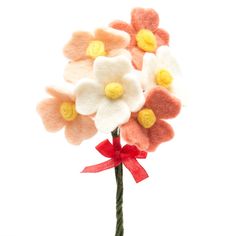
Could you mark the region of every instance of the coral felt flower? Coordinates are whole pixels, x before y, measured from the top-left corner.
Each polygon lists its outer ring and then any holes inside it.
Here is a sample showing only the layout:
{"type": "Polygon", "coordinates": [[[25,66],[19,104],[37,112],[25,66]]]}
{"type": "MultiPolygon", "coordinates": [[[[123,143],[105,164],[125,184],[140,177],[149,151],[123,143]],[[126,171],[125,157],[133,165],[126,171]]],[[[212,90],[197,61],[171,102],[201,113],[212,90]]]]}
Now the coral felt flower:
{"type": "Polygon", "coordinates": [[[94,34],[87,32],[75,32],[72,36],[71,40],[67,44],[64,49],[65,56],[71,60],[68,64],[65,69],[64,77],[66,81],[74,83],[78,80],[84,77],[91,77],[93,63],[96,58],[100,56],[112,56],[122,54],[126,54],[129,52],[125,48],[129,45],[130,39],[129,35],[127,33],[111,28],[99,28],[95,30],[94,34]]]}
{"type": "Polygon", "coordinates": [[[155,87],[148,93],[145,104],[142,109],[138,112],[133,114],[129,121],[121,127],[121,134],[124,139],[130,144],[138,146],[140,149],[145,150],[151,152],[155,150],[160,143],[170,140],[173,136],[174,132],[171,126],[166,122],[161,119],[166,119],[173,118],[178,115],[181,107],[180,101],[168,92],[165,88],[159,87],[155,87]]]}
{"type": "Polygon", "coordinates": [[[140,82],[141,78],[141,73],[133,69],[131,62],[128,57],[122,56],[110,57],[112,58],[104,57],[100,57],[95,60],[93,70],[94,80],[86,79],[79,80],[75,90],[76,102],[76,109],[80,114],[89,115],[96,113],[95,118],[95,124],[98,130],[106,133],[112,131],[118,126],[123,124],[129,120],[131,112],[136,112],[142,107],[145,101],[140,82]]]}
{"type": "Polygon", "coordinates": [[[64,127],[65,127],[65,136],[69,143],[76,144],[76,145],[80,144],[84,140],[90,138],[95,135],[97,131],[95,127],[94,122],[90,117],[82,115],[77,113],[75,109],[75,97],[72,95],[53,88],[48,88],[47,91],[52,97],[44,100],[38,104],[37,109],[42,119],[44,125],[46,129],[50,132],[54,132],[58,131],[64,127]]]}
{"type": "Polygon", "coordinates": [[[131,24],[121,21],[115,21],[110,24],[110,26],[116,29],[121,30],[126,32],[130,34],[131,39],[129,47],[131,53],[133,57],[133,62],[138,69],[142,69],[142,59],[145,52],[155,53],[157,48],[162,45],[168,45],[169,41],[169,34],[164,30],[158,27],[159,25],[159,17],[156,11],[152,9],[136,8],[131,12],[131,24]]]}
{"type": "Polygon", "coordinates": [[[144,75],[144,79],[142,82],[145,89],[147,91],[154,87],[159,86],[166,87],[169,91],[174,92],[175,88],[178,83],[178,79],[176,83],[176,79],[180,74],[180,70],[177,62],[175,58],[172,54],[170,48],[167,46],[160,46],[157,51],[157,55],[156,55],[149,53],[145,53],[143,60],[143,66],[142,71],[144,75]]]}

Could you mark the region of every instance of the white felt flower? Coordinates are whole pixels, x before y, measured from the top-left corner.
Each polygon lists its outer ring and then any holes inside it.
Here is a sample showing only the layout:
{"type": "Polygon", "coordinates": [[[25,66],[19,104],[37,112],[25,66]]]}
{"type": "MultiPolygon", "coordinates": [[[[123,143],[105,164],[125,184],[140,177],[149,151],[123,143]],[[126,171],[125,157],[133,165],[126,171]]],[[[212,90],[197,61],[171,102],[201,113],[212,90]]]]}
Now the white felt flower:
{"type": "Polygon", "coordinates": [[[136,112],[142,107],[145,101],[141,86],[141,73],[133,69],[130,58],[124,56],[108,57],[104,57],[100,56],[95,60],[93,68],[93,80],[89,79],[83,79],[79,81],[75,89],[76,103],[76,109],[80,114],[89,115],[96,113],[95,118],[95,124],[98,130],[105,132],[110,132],[120,125],[124,124],[129,120],[131,112],[136,112]]]}
{"type": "Polygon", "coordinates": [[[154,54],[149,53],[145,53],[143,61],[143,66],[142,71],[144,76],[144,80],[142,82],[145,89],[147,91],[154,87],[158,85],[166,88],[172,92],[175,92],[176,82],[177,84],[180,73],[179,67],[175,58],[172,54],[170,48],[167,46],[162,46],[158,48],[156,55],[154,54]]]}

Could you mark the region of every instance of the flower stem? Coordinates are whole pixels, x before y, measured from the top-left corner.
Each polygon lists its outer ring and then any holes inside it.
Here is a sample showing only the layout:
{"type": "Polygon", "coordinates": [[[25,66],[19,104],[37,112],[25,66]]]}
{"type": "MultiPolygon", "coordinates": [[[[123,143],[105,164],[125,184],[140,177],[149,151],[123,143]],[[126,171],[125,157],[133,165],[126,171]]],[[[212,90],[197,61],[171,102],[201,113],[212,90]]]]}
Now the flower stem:
{"type": "MultiPolygon", "coordinates": [[[[116,227],[116,232],[115,236],[122,236],[124,235],[123,216],[123,169],[122,162],[120,165],[115,168],[115,173],[117,185],[116,202],[116,220],[117,218],[116,227]]],[[[119,127],[112,132],[113,142],[113,144],[115,148],[120,148],[120,140],[117,147],[117,143],[114,143],[114,138],[120,137],[120,134],[119,127]]]]}

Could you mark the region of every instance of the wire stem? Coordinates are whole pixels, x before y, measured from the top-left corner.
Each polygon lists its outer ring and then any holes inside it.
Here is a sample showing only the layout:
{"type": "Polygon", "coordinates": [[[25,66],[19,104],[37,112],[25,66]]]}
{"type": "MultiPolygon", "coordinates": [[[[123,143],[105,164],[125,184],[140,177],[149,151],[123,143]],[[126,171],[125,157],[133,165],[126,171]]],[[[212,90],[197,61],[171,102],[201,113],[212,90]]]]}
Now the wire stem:
{"type": "MultiPolygon", "coordinates": [[[[117,218],[116,227],[116,232],[115,236],[122,236],[124,235],[123,216],[123,167],[122,162],[120,165],[115,168],[115,175],[117,184],[116,203],[116,220],[117,218]]],[[[120,142],[117,144],[118,143],[114,143],[114,138],[120,137],[120,132],[119,128],[116,128],[112,133],[114,147],[120,148],[120,142]]]]}

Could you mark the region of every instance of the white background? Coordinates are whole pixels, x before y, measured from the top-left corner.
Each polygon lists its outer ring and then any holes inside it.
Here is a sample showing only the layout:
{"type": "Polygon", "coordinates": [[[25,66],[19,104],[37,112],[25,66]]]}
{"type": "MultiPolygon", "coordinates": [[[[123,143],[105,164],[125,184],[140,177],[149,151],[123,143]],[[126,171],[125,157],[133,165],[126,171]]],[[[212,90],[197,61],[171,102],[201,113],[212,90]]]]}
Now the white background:
{"type": "Polygon", "coordinates": [[[236,153],[235,148],[236,118],[235,114],[236,46],[235,24],[236,20],[234,0],[171,0],[84,0],[50,0],[1,0],[0,5],[0,236],[114,236],[115,218],[115,180],[113,170],[94,175],[79,174],[84,166],[101,162],[105,160],[95,151],[94,146],[108,136],[99,135],[77,147],[70,145],[65,141],[63,132],[52,134],[46,132],[35,109],[37,103],[46,96],[43,88],[48,85],[60,85],[63,80],[63,70],[67,60],[63,57],[62,49],[74,30],[91,29],[106,25],[115,18],[129,21],[131,9],[136,6],[151,7],[159,12],[161,21],[160,25],[170,33],[171,37],[170,45],[178,56],[190,96],[188,105],[177,119],[172,122],[176,133],[174,140],[160,146],[157,151],[141,162],[151,177],[140,184],[135,184],[129,172],[125,169],[125,194],[124,198],[125,236],[210,236],[236,236],[236,153]]]}

